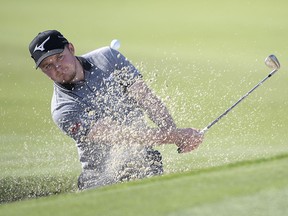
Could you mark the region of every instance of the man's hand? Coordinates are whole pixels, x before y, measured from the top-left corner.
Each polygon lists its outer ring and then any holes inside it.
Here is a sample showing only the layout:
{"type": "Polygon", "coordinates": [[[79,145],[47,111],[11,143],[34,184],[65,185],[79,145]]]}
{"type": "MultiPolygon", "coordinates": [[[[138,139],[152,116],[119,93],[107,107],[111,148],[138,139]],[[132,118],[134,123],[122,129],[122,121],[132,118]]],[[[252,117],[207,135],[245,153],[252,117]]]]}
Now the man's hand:
{"type": "Polygon", "coordinates": [[[178,145],[178,150],[177,148],[178,153],[186,153],[191,151],[197,148],[202,143],[204,138],[204,134],[200,133],[200,131],[192,128],[184,128],[179,130],[179,139],[176,143],[177,147],[178,145]]]}

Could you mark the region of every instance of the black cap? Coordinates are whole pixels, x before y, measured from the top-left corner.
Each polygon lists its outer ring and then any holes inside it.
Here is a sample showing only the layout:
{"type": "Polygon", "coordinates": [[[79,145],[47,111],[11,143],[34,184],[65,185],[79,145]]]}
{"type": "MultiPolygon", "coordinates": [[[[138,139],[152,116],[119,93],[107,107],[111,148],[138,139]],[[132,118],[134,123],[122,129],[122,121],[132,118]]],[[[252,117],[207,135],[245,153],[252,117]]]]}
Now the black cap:
{"type": "Polygon", "coordinates": [[[40,64],[46,57],[63,52],[65,45],[69,43],[67,39],[59,32],[55,30],[46,30],[48,31],[41,32],[33,39],[29,46],[29,49],[31,56],[34,60],[36,64],[36,69],[38,68],[40,64]]]}

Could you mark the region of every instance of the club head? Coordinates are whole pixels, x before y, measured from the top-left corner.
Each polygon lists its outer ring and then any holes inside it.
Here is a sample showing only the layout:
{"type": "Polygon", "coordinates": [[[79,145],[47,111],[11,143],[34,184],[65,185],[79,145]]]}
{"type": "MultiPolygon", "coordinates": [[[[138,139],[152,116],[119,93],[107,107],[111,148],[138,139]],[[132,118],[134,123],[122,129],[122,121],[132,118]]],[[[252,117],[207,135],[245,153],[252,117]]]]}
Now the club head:
{"type": "Polygon", "coordinates": [[[265,64],[270,68],[279,70],[278,69],[280,68],[280,64],[278,60],[275,55],[270,55],[265,59],[265,64]]]}

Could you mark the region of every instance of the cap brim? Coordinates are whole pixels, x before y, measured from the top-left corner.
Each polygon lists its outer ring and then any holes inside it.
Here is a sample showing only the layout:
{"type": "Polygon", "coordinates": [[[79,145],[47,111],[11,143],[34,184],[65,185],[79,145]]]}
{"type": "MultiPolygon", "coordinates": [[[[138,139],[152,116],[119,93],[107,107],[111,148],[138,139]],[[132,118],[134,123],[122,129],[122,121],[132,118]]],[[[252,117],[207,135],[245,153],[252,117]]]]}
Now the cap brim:
{"type": "Polygon", "coordinates": [[[56,49],[49,51],[40,57],[36,63],[36,69],[37,69],[43,60],[48,57],[56,54],[62,53],[64,51],[64,47],[63,49],[56,49]]]}

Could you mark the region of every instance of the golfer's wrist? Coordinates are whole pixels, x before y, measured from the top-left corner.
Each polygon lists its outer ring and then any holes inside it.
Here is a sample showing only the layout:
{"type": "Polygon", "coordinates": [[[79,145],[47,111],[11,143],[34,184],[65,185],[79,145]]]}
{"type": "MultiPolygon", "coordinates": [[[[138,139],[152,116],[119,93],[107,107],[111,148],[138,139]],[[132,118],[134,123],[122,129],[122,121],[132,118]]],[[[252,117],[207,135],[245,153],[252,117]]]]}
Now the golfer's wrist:
{"type": "Polygon", "coordinates": [[[180,132],[179,134],[179,129],[170,129],[166,131],[166,143],[172,143],[177,145],[178,146],[180,145],[182,138],[180,132]]]}

